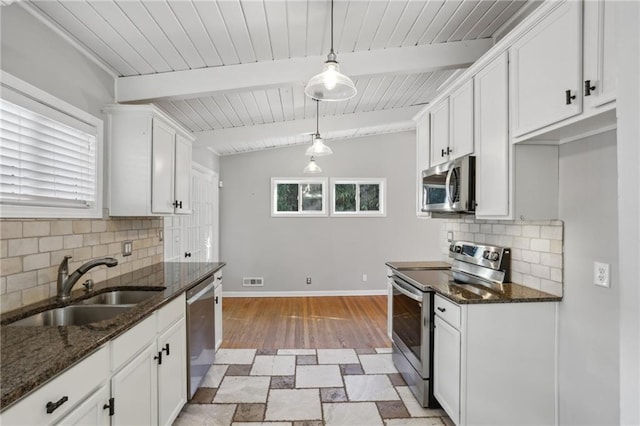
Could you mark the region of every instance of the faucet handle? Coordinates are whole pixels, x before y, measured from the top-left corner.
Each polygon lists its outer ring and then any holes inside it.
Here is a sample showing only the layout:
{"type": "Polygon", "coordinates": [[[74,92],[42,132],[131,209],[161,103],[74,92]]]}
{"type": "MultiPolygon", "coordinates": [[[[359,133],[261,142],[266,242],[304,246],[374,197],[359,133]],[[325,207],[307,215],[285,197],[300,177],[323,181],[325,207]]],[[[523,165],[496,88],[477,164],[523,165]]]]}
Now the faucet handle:
{"type": "Polygon", "coordinates": [[[59,266],[59,270],[58,268],[59,273],[68,273],[68,260],[72,258],[74,256],[69,255],[65,255],[59,266]]]}
{"type": "Polygon", "coordinates": [[[93,279],[87,279],[82,285],[84,286],[85,290],[85,292],[89,292],[93,290],[94,283],[93,279]]]}

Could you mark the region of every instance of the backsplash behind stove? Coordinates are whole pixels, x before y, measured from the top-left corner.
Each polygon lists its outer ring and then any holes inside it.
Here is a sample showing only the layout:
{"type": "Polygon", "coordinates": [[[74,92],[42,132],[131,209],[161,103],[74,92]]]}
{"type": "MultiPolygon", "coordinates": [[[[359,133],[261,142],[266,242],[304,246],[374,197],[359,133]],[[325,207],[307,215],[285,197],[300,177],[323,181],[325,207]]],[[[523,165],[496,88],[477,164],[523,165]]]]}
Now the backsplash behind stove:
{"type": "Polygon", "coordinates": [[[476,219],[472,217],[446,219],[442,232],[442,254],[448,257],[449,245],[447,241],[447,232],[452,231],[454,235],[454,240],[462,240],[511,248],[512,254],[511,276],[513,282],[537,289],[556,295],[563,296],[563,222],[558,220],[546,221],[493,221],[476,219]]]}

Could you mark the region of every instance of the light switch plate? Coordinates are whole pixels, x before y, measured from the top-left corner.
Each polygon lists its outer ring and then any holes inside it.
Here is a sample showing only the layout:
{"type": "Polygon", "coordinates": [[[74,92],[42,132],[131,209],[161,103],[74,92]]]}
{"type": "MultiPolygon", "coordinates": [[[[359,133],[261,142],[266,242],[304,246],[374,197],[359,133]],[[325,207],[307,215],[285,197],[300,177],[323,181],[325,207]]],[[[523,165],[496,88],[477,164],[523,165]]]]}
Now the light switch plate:
{"type": "Polygon", "coordinates": [[[454,235],[453,231],[448,231],[447,234],[447,241],[449,242],[453,242],[454,236],[454,235]]]}
{"type": "Polygon", "coordinates": [[[594,264],[593,282],[596,285],[609,288],[610,286],[610,265],[606,263],[599,262],[595,261],[594,264]]]}

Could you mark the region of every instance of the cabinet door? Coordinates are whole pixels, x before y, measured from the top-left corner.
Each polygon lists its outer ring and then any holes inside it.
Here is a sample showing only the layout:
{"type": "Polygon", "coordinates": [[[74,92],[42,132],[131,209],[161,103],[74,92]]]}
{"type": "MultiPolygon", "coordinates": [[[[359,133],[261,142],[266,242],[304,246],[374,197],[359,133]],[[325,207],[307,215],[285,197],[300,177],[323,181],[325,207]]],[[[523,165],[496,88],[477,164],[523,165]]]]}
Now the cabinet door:
{"type": "Polygon", "coordinates": [[[191,214],[191,194],[190,187],[191,183],[192,153],[192,149],[191,142],[179,135],[176,135],[175,152],[175,199],[180,207],[176,207],[175,213],[180,214],[191,214]]]}
{"type": "MultiPolygon", "coordinates": [[[[215,309],[215,314],[214,325],[215,329],[214,333],[215,339],[215,349],[218,350],[222,344],[223,338],[223,324],[222,305],[223,289],[222,282],[220,281],[220,284],[216,287],[214,291],[215,309]]],[[[223,277],[220,275],[220,279],[223,277]]]]}
{"type": "Polygon", "coordinates": [[[152,212],[160,214],[172,214],[174,211],[174,168],[175,132],[171,127],[160,121],[153,119],[152,152],[152,212]]]}
{"type": "Polygon", "coordinates": [[[416,181],[416,211],[418,216],[423,217],[429,216],[429,213],[423,212],[421,211],[422,199],[422,171],[430,167],[429,160],[430,137],[429,114],[426,114],[421,121],[417,123],[416,129],[417,141],[416,181]]]}
{"type": "Polygon", "coordinates": [[[508,135],[508,68],[507,53],[504,53],[484,68],[474,77],[475,83],[475,113],[476,157],[476,217],[509,216],[510,189],[509,180],[510,145],[508,135]]]}
{"type": "Polygon", "coordinates": [[[473,80],[469,80],[468,82],[451,94],[449,99],[450,105],[450,127],[449,158],[450,160],[474,153],[474,129],[473,124],[474,120],[473,89],[473,80]]]}
{"type": "Polygon", "coordinates": [[[460,412],[460,367],[461,351],[460,332],[435,315],[435,320],[434,343],[434,395],[443,408],[455,424],[459,424],[460,412]]]}
{"type": "Polygon", "coordinates": [[[513,130],[516,137],[542,128],[578,114],[582,112],[581,45],[582,35],[581,16],[582,2],[574,1],[566,1],[556,8],[542,21],[514,43],[510,50],[511,60],[510,73],[512,86],[511,91],[513,111],[513,130]],[[569,99],[567,105],[566,91],[576,99],[569,99]]]}
{"type": "Polygon", "coordinates": [[[583,51],[585,91],[584,100],[585,108],[594,108],[615,100],[616,96],[617,65],[616,54],[616,44],[615,9],[617,2],[601,0],[584,1],[584,28],[583,51]],[[589,83],[589,95],[586,91],[587,79],[589,83]]]}
{"type": "Polygon", "coordinates": [[[65,425],[94,426],[108,426],[110,423],[109,409],[104,406],[109,404],[110,392],[109,385],[106,384],[84,401],[81,405],[77,407],[69,414],[61,420],[60,424],[65,425]]]}
{"type": "Polygon", "coordinates": [[[449,124],[449,99],[447,98],[438,103],[430,112],[430,140],[431,144],[430,155],[430,167],[446,162],[448,160],[448,156],[447,152],[449,144],[449,133],[450,129],[449,124]]]}
{"type": "Polygon", "coordinates": [[[186,324],[183,318],[158,337],[158,344],[157,351],[162,353],[162,363],[158,365],[158,425],[165,425],[171,424],[175,419],[186,402],[187,395],[186,384],[187,380],[186,363],[186,324]]]}
{"type": "Polygon", "coordinates": [[[156,343],[154,342],[135,358],[125,367],[111,378],[112,397],[114,397],[115,411],[112,419],[114,425],[146,425],[157,424],[158,403],[157,388],[157,363],[156,343]]]}

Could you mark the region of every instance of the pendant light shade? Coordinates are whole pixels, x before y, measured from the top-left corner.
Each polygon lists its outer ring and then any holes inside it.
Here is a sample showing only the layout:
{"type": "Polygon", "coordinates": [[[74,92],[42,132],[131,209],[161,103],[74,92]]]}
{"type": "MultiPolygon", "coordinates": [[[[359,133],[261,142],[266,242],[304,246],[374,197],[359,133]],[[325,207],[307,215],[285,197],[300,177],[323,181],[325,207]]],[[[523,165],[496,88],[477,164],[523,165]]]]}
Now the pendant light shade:
{"type": "Polygon", "coordinates": [[[356,95],[357,91],[353,81],[347,76],[340,72],[333,45],[333,0],[331,0],[331,48],[323,67],[323,71],[310,79],[305,88],[305,94],[314,99],[324,101],[340,101],[349,99],[356,95]]]}
{"type": "Polygon", "coordinates": [[[316,100],[316,120],[317,124],[316,128],[316,132],[313,139],[313,144],[306,150],[305,155],[315,157],[330,155],[334,152],[326,145],[324,143],[320,135],[319,130],[319,101],[316,100]]]}
{"type": "Polygon", "coordinates": [[[315,162],[315,158],[311,157],[310,161],[306,167],[305,167],[303,172],[306,174],[316,174],[321,173],[321,169],[315,162]]]}

